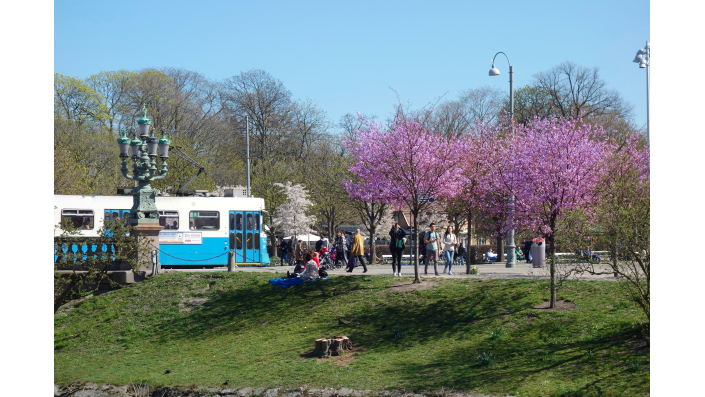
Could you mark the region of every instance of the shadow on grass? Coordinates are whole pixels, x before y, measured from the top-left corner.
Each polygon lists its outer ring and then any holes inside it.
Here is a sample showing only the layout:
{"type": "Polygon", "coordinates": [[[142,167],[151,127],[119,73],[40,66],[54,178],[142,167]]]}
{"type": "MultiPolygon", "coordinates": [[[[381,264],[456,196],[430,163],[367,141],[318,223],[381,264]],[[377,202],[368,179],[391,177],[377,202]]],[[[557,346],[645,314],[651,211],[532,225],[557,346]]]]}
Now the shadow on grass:
{"type": "MultiPolygon", "coordinates": [[[[399,280],[374,280],[369,277],[341,276],[285,289],[270,285],[264,275],[246,280],[237,287],[210,292],[208,301],[188,314],[166,319],[156,327],[157,342],[171,343],[176,339],[203,338],[222,333],[234,333],[258,327],[264,330],[308,318],[318,334],[310,335],[313,339],[325,336],[347,335],[356,346],[365,346],[365,355],[399,352],[446,338],[451,346],[457,342],[458,347],[434,354],[432,360],[421,363],[410,360],[394,364],[387,370],[408,387],[417,391],[446,389],[469,390],[495,389],[499,384],[506,390],[516,389],[535,378],[553,373],[560,378],[580,378],[581,386],[550,393],[558,395],[602,394],[601,390],[624,391],[629,382],[638,390],[648,390],[648,377],[624,372],[625,355],[610,350],[611,345],[635,338],[639,331],[626,327],[609,329],[591,338],[571,339],[571,330],[590,317],[579,317],[568,312],[558,320],[546,312],[532,309],[536,289],[530,285],[534,281],[481,282],[467,283],[467,292],[457,296],[457,290],[444,289],[445,279],[437,288],[420,291],[394,291],[390,287],[399,280]],[[493,366],[481,366],[475,357],[483,351],[492,351],[497,357],[493,366]],[[505,327],[507,335],[493,340],[486,335],[495,327],[505,327]],[[616,385],[609,383],[616,374],[630,380],[616,385]],[[460,343],[465,338],[482,338],[482,342],[469,345],[460,343]],[[338,317],[344,318],[345,324],[338,324],[338,317]],[[607,374],[601,374],[598,367],[607,374]]],[[[310,356],[301,351],[301,346],[284,347],[304,359],[310,356]]]]}

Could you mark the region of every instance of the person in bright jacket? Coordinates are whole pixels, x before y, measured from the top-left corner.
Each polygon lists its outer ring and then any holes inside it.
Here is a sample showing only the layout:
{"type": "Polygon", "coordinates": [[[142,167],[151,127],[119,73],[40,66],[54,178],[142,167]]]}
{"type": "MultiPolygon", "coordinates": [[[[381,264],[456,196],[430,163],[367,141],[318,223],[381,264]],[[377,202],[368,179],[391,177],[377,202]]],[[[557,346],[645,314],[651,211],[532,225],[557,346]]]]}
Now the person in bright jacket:
{"type": "Polygon", "coordinates": [[[351,255],[353,259],[348,265],[347,272],[351,272],[354,268],[354,262],[359,260],[364,269],[363,273],[366,273],[368,270],[365,262],[364,255],[364,240],[360,232],[360,229],[357,229],[353,240],[353,244],[351,252],[351,255]]]}

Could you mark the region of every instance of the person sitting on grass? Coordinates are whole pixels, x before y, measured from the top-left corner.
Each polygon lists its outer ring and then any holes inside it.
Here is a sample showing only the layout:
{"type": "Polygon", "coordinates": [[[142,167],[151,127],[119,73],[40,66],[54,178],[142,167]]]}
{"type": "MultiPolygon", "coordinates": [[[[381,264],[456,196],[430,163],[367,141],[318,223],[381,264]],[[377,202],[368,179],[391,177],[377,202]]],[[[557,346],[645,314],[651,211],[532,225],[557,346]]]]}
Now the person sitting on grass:
{"type": "Polygon", "coordinates": [[[307,251],[304,257],[305,264],[305,270],[297,277],[301,280],[305,282],[307,281],[311,281],[319,279],[320,277],[316,263],[313,259],[313,255],[312,251],[307,251]]]}

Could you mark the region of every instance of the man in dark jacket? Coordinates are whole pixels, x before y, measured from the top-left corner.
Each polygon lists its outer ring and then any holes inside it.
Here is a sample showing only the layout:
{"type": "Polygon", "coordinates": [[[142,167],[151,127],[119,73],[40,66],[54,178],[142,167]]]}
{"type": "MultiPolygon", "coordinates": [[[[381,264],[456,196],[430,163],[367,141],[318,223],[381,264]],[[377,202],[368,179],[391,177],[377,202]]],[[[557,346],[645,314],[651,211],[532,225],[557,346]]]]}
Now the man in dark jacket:
{"type": "Polygon", "coordinates": [[[287,245],[288,247],[288,245],[286,241],[282,238],[281,241],[279,248],[280,248],[280,266],[283,266],[283,262],[287,262],[288,265],[287,245]]]}
{"type": "Polygon", "coordinates": [[[319,240],[319,241],[316,242],[315,249],[318,252],[320,252],[322,247],[325,245],[325,242],[322,236],[321,236],[319,240]]]}
{"type": "Polygon", "coordinates": [[[401,276],[401,258],[405,248],[405,237],[407,234],[403,229],[399,227],[398,223],[395,223],[389,233],[391,238],[389,247],[392,254],[392,260],[393,276],[401,276]]]}
{"type": "Polygon", "coordinates": [[[292,266],[294,265],[295,259],[294,251],[296,242],[296,239],[293,235],[292,237],[287,244],[287,248],[286,248],[289,265],[292,266]]]}
{"type": "Polygon", "coordinates": [[[529,256],[530,251],[532,243],[533,242],[529,239],[526,239],[524,243],[524,248],[523,250],[526,263],[530,263],[529,256]]]}

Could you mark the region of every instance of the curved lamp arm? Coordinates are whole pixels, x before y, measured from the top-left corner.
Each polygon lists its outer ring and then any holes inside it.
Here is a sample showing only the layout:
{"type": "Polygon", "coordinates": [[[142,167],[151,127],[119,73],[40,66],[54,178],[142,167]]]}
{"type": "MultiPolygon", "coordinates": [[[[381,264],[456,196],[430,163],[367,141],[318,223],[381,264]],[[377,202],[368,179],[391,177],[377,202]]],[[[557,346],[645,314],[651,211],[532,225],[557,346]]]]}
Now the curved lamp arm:
{"type": "Polygon", "coordinates": [[[507,55],[503,52],[498,52],[498,54],[497,52],[493,58],[492,63],[494,64],[496,56],[501,53],[501,54],[505,55],[506,59],[507,58],[509,66],[511,67],[511,64],[509,59],[507,55]]]}
{"type": "Polygon", "coordinates": [[[129,179],[133,179],[133,176],[129,174],[129,171],[127,167],[127,159],[123,159],[122,164],[121,171],[124,177],[128,178],[129,179]]]}

